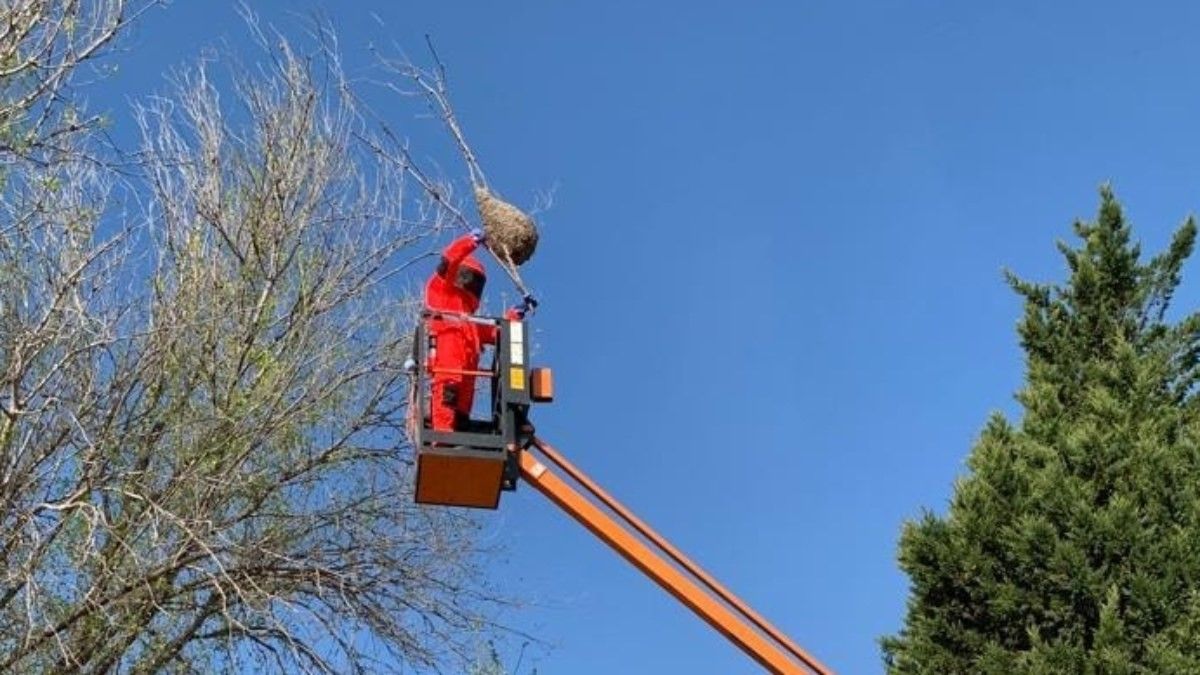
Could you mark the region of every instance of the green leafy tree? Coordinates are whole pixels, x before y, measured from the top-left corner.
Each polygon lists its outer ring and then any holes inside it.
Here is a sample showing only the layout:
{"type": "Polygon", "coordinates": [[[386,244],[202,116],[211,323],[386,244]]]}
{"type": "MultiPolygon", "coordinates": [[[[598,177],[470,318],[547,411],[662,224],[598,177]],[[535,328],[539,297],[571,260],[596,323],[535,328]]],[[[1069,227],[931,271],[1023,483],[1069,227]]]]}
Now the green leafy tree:
{"type": "Polygon", "coordinates": [[[968,460],[969,473],[958,482],[946,515],[927,513],[904,527],[899,549],[900,564],[912,582],[907,615],[900,634],[883,639],[884,660],[890,673],[1200,673],[1200,402],[1196,389],[1200,351],[1200,314],[1173,321],[1165,316],[1196,238],[1196,224],[1188,218],[1163,253],[1145,262],[1111,189],[1104,187],[1097,221],[1075,223],[1078,246],[1058,245],[1071,273],[1065,285],[1034,284],[1009,275],[1010,284],[1026,301],[1019,332],[1027,363],[1026,384],[1016,396],[1025,412],[1018,424],[998,414],[990,418],[968,460]]]}

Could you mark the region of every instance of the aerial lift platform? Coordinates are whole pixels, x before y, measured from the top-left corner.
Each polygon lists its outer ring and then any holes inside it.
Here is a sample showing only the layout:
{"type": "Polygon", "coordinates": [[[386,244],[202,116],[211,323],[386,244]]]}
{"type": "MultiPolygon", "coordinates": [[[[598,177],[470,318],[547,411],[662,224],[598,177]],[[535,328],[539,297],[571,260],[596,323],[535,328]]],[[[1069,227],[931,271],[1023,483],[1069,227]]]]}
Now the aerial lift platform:
{"type": "Polygon", "coordinates": [[[530,405],[553,400],[553,386],[550,369],[529,367],[529,329],[526,321],[426,312],[416,335],[409,425],[417,455],[416,502],[431,505],[497,509],[502,492],[515,490],[520,479],[532,486],[746,653],[770,673],[829,675],[831,671],[709,575],[535,434],[529,419],[530,405]],[[477,371],[454,371],[460,375],[473,375],[490,383],[490,420],[472,420],[467,428],[448,432],[434,431],[429,423],[429,380],[436,374],[430,363],[431,341],[424,324],[432,317],[494,325],[499,337],[490,366],[477,371]]]}

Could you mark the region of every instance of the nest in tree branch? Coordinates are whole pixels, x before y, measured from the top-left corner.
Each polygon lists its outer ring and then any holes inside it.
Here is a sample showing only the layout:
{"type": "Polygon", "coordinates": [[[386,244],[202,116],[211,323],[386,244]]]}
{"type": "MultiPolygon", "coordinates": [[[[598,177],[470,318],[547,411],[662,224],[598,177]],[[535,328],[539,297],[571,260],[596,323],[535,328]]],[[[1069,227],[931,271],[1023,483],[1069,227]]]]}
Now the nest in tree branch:
{"type": "Polygon", "coordinates": [[[536,248],[539,235],[533,220],[518,208],[494,196],[485,188],[476,186],[474,192],[489,247],[500,256],[508,258],[514,265],[521,265],[531,258],[536,248]]]}

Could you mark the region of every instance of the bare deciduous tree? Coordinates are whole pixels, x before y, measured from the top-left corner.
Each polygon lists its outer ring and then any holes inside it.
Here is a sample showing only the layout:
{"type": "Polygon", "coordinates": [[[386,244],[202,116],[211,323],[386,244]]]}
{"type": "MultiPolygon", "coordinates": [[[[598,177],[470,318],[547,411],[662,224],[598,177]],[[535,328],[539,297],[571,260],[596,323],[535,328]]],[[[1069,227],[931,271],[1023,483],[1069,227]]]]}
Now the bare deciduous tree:
{"type": "Polygon", "coordinates": [[[173,91],[140,107],[142,182],[117,181],[87,150],[89,129],[61,96],[74,68],[108,44],[129,11],[122,2],[0,2],[12,14],[0,43],[0,66],[42,48],[50,34],[78,42],[74,61],[41,75],[45,84],[0,76],[0,126],[32,141],[0,148],[8,176],[0,196],[0,490],[0,671],[189,672],[264,670],[343,672],[460,665],[471,660],[500,600],[483,582],[476,522],[454,511],[415,507],[403,431],[407,382],[399,365],[407,354],[411,308],[396,288],[417,240],[442,226],[439,206],[405,198],[404,170],[380,155],[390,138],[373,135],[358,112],[323,28],[311,53],[296,53],[281,36],[254,31],[264,49],[262,65],[232,72],[230,87],[205,63],[176,77],[173,91]]]}
{"type": "Polygon", "coordinates": [[[94,126],[96,120],[71,105],[70,87],[83,67],[92,64],[108,50],[117,36],[131,21],[158,2],[154,0],[0,0],[0,155],[0,168],[21,159],[48,162],[65,151],[79,152],[79,148],[69,146],[70,136],[94,126]]]}

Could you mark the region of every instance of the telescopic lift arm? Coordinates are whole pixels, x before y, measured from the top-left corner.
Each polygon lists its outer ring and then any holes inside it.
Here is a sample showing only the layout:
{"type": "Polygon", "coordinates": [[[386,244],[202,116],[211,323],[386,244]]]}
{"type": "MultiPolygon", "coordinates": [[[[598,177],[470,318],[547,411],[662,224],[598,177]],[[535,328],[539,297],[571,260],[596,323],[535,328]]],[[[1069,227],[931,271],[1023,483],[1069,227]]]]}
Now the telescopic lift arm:
{"type": "Polygon", "coordinates": [[[810,655],[754,611],[602,489],[548,444],[536,437],[531,445],[541,456],[561,470],[604,508],[599,506],[527,451],[520,451],[519,466],[522,478],[736,645],[771,673],[829,675],[833,672],[810,655]]]}
{"type": "Polygon", "coordinates": [[[414,342],[411,428],[418,448],[415,501],[422,504],[497,509],[502,491],[514,491],[519,478],[527,482],[772,673],[828,675],[832,672],[765,620],[612,497],[535,434],[527,416],[531,404],[553,400],[553,387],[549,369],[530,368],[524,321],[427,313],[444,321],[495,326],[499,340],[491,370],[450,370],[431,364],[432,341],[422,325],[414,342]],[[492,385],[493,420],[450,431],[430,428],[426,404],[427,378],[447,372],[457,376],[491,377],[492,385]],[[561,478],[537,457],[558,468],[570,481],[561,478]]]}

